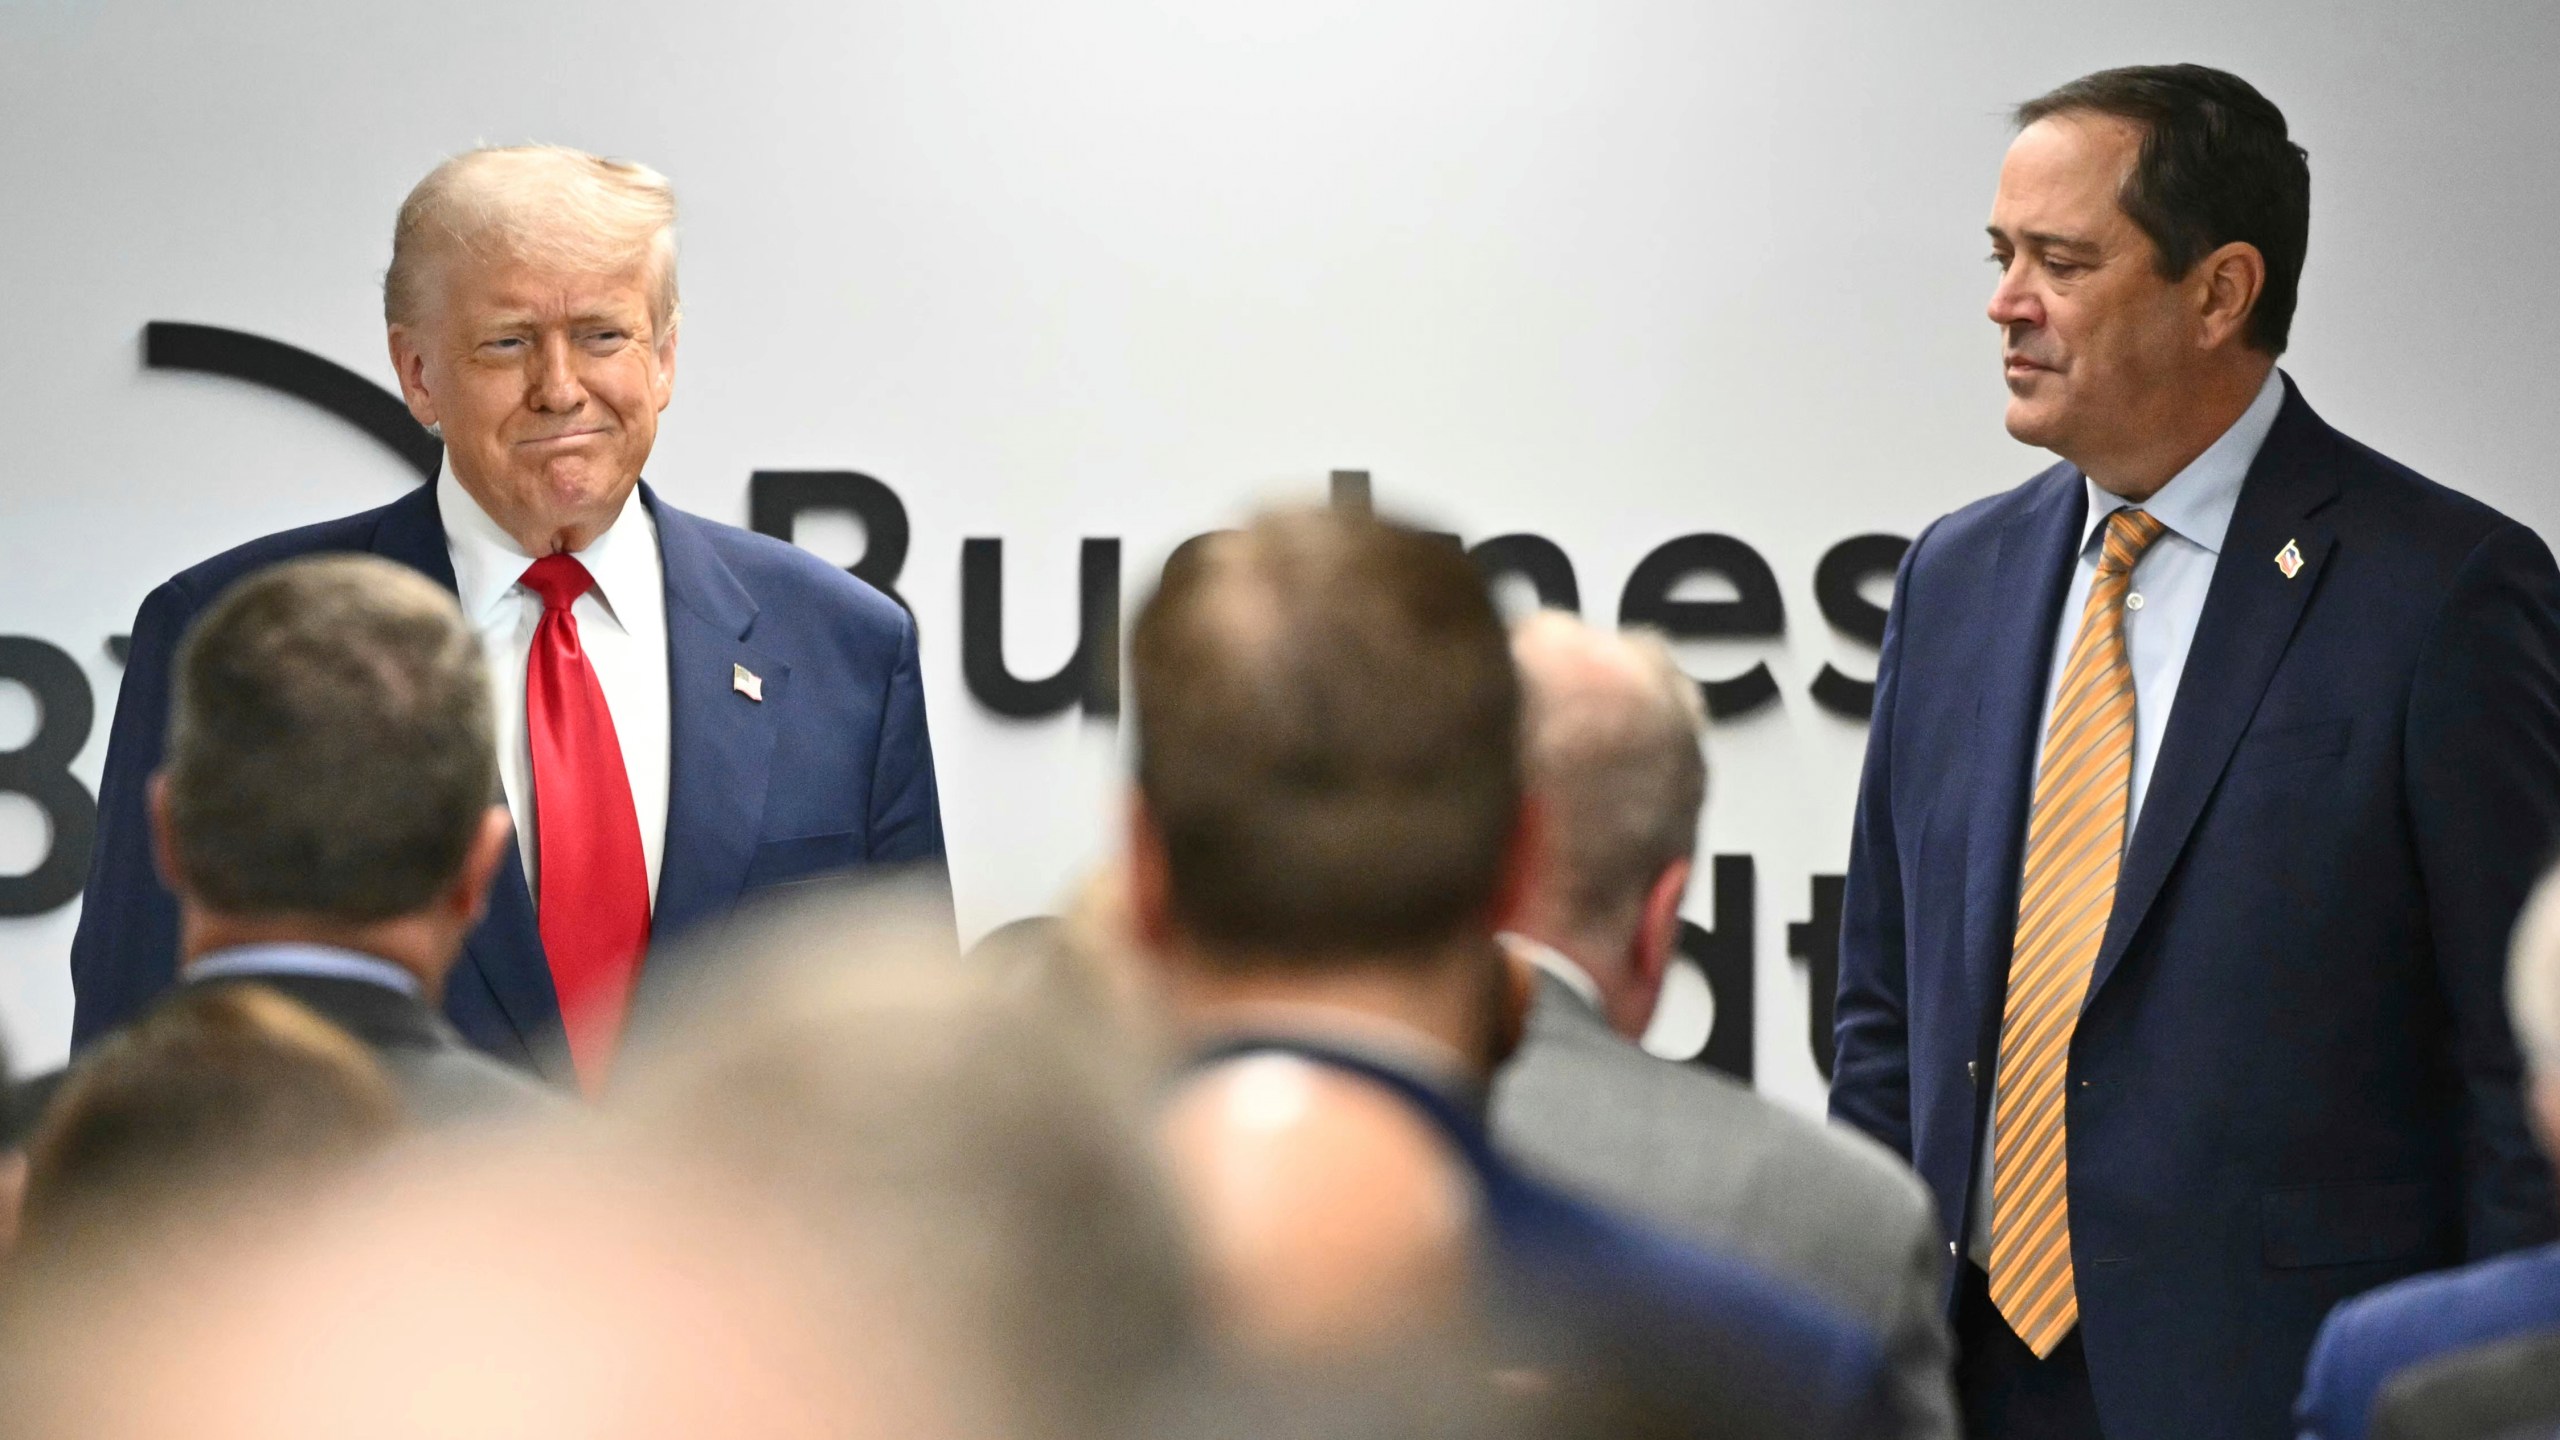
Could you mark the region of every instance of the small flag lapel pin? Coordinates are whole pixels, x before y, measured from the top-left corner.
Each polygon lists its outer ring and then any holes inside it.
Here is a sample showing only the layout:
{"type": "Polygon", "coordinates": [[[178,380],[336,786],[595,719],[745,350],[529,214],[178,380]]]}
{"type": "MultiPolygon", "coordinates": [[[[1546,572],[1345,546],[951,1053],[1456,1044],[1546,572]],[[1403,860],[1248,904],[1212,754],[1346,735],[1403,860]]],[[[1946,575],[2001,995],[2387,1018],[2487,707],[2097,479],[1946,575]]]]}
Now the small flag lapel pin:
{"type": "Polygon", "coordinates": [[[2294,578],[2306,564],[2296,541],[2289,539],[2275,557],[2275,565],[2288,580],[2294,578]]]}
{"type": "Polygon", "coordinates": [[[733,690],[760,704],[762,700],[762,682],[759,676],[738,664],[733,664],[733,690]]]}

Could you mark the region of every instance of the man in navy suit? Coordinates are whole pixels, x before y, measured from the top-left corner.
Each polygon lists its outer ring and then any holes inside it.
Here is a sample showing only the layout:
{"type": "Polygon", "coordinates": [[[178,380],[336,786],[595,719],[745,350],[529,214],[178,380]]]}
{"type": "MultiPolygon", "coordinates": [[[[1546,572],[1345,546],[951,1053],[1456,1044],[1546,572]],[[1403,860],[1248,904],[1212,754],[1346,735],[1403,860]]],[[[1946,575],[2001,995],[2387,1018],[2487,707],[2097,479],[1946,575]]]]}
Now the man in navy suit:
{"type": "Polygon", "coordinates": [[[664,502],[639,478],[672,391],[678,316],[671,187],[655,171],[551,146],[471,151],[436,168],[403,204],[384,290],[390,352],[410,411],[446,441],[438,482],[375,511],[254,541],[182,573],[152,592],[138,614],[102,783],[100,834],[72,955],[76,1044],[133,1017],[173,981],[176,905],[153,868],[144,793],[163,756],[173,649],[191,619],[228,585],[260,565],[317,551],[368,551],[413,567],[455,592],[490,652],[501,778],[517,841],[445,995],[452,1022],[485,1051],[594,1088],[606,1077],[652,941],[725,915],[746,890],[854,865],[940,864],[944,851],[912,620],[888,597],[792,546],[689,515],[664,502]]]}
{"type": "Polygon", "coordinates": [[[2500,999],[2507,931],[2560,826],[2560,572],[2533,532],[2331,430],[2280,371],[2308,230],[2308,166],[2277,108],[2239,78],[2193,65],[2102,71],[2021,107],[1990,223],[2012,435],[2064,457],[2031,482],[1934,522],[1905,557],[1888,623],[1848,875],[1832,1112],[1913,1159],[1951,1224],[1960,1391],[1972,1435],[2281,1437],[2313,1330],[2336,1301],[2400,1276],[2549,1239],[2553,1192],[2520,1113],[2518,1059],[2500,999]]]}
{"type": "MultiPolygon", "coordinates": [[[[2560,1242],[2492,1258],[2454,1271],[2417,1276],[2357,1297],[2332,1311],[2314,1343],[2296,1411],[2300,1440],[2364,1440],[2379,1395],[2400,1375],[2461,1351],[2560,1329],[2560,1242]]],[[[2509,1012],[2528,1062],[2530,1113],[2547,1156],[2560,1156],[2560,869],[2542,880],[2517,927],[2510,963],[2509,1012]]]]}

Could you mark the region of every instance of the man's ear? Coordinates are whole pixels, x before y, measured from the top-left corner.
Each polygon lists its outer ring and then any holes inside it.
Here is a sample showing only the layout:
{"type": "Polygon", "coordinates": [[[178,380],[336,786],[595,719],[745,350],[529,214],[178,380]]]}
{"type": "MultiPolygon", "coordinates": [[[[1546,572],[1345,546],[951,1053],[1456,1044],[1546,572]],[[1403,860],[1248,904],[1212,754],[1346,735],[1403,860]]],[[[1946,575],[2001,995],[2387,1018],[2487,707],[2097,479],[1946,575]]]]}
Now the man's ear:
{"type": "Polygon", "coordinates": [[[2198,343],[2205,349],[2219,348],[2236,337],[2246,340],[2246,329],[2265,288],[2267,269],[2263,254],[2252,244],[2234,241],[2220,247],[2197,262],[2201,329],[2198,343]]]}
{"type": "Polygon", "coordinates": [[[1497,987],[1491,1062],[1496,1068],[1508,1062],[1524,1041],[1530,1017],[1536,1003],[1540,973],[1533,962],[1512,953],[1508,946],[1496,941],[1495,950],[1500,971],[1497,987]]]}
{"type": "Polygon", "coordinates": [[[512,821],[509,809],[504,804],[493,804],[484,811],[480,825],[465,853],[464,864],[440,901],[440,908],[467,928],[476,925],[483,916],[497,869],[509,859],[512,821]]]}
{"type": "Polygon", "coordinates": [[[1667,866],[1646,894],[1630,958],[1631,974],[1638,994],[1657,1000],[1668,966],[1677,949],[1681,909],[1693,872],[1693,859],[1684,857],[1667,866]]]}
{"type": "Polygon", "coordinates": [[[404,324],[394,323],[388,329],[387,340],[390,356],[403,398],[412,416],[421,426],[434,427],[439,419],[434,399],[427,385],[425,373],[426,354],[421,337],[415,328],[404,324]]]}
{"type": "Polygon", "coordinates": [[[656,408],[661,412],[671,403],[675,375],[680,325],[671,321],[666,334],[657,344],[657,373],[654,386],[656,408]]]}
{"type": "Polygon", "coordinates": [[[2546,1156],[2560,1159],[2560,1075],[2530,1074],[2527,1081],[2528,1105],[2538,1129],[2538,1137],[2546,1156]]]}
{"type": "Polygon", "coordinates": [[[1169,855],[1161,832],[1141,792],[1134,786],[1129,788],[1126,806],[1126,858],[1124,880],[1131,937],[1147,951],[1162,953],[1174,942],[1176,931],[1170,895],[1169,855]]]}
{"type": "Polygon", "coordinates": [[[186,889],[185,878],[177,860],[176,841],[169,817],[168,784],[166,772],[155,772],[147,784],[147,799],[153,856],[162,881],[173,894],[183,895],[186,889]]]}
{"type": "Polygon", "coordinates": [[[1500,857],[1495,889],[1487,912],[1488,929],[1494,933],[1517,928],[1529,906],[1549,833],[1547,810],[1537,795],[1525,793],[1500,857]]]}

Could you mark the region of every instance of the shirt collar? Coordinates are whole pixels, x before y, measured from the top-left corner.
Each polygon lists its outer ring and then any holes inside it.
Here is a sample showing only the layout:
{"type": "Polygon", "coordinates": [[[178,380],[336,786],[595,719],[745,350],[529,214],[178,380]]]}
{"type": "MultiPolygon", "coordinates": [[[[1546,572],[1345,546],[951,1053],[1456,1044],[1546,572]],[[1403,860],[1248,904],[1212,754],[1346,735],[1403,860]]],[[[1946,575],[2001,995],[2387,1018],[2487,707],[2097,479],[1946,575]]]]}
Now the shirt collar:
{"type": "MultiPolygon", "coordinates": [[[[533,558],[477,504],[456,478],[448,455],[437,479],[437,499],[464,613],[475,627],[485,624],[515,589],[533,558]]],[[[629,610],[614,605],[618,595],[628,607],[641,588],[659,583],[654,522],[635,484],[615,522],[575,555],[594,578],[597,598],[629,629],[629,610]]]]}
{"type": "MultiPolygon", "coordinates": [[[[2272,367],[2257,396],[2239,418],[2215,442],[2140,506],[2172,532],[2218,557],[2248,473],[2281,409],[2286,389],[2280,372],[2272,367]]],[[[2083,476],[2088,505],[2081,544],[2084,554],[2101,521],[2129,503],[2083,476]]]]}
{"type": "Polygon", "coordinates": [[[356,980],[393,989],[417,999],[424,991],[418,978],[403,968],[378,957],[334,946],[296,942],[244,944],[211,952],[184,967],[184,978],[193,981],[270,976],[300,976],[356,980]]]}
{"type": "Polygon", "coordinates": [[[1512,954],[1527,961],[1568,988],[1595,1011],[1606,1013],[1603,998],[1596,980],[1579,963],[1552,946],[1520,933],[1505,931],[1497,936],[1498,941],[1512,954]]]}

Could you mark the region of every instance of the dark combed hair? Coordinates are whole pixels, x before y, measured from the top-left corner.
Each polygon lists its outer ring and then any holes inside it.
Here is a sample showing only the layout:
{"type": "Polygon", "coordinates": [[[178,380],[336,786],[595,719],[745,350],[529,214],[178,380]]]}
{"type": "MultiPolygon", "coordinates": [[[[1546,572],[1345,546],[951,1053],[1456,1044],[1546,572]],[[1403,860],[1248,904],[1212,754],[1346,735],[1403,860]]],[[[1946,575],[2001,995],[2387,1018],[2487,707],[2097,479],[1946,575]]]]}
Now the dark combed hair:
{"type": "Polygon", "coordinates": [[[233,586],[195,623],[179,650],[165,774],[177,880],[204,905],[236,915],[309,915],[362,924],[417,911],[453,883],[498,787],[491,701],[482,652],[452,597],[415,571],[375,557],[343,555],[291,561],[256,573],[233,586]]]}
{"type": "Polygon", "coordinates": [[[1491,904],[1520,806],[1520,693],[1502,621],[1477,573],[1454,545],[1365,516],[1317,510],[1276,513],[1178,551],[1132,632],[1138,784],[1167,849],[1173,914],[1204,945],[1235,955],[1286,956],[1293,960],[1382,955],[1453,939],[1491,904]]]}
{"type": "Polygon", "coordinates": [[[2241,242],[2255,246],[2266,262],[2266,282],[2249,322],[2248,341],[2259,350],[2280,356],[2287,346],[2307,247],[2310,180],[2305,149],[2291,141],[2283,112],[2256,89],[2229,72],[2192,64],[2113,68],[2084,76],[2017,107],[2014,118],[2021,128],[2052,116],[2093,113],[2129,121],[2144,130],[2138,158],[2121,194],[2126,215],[2155,243],[2161,275],[2172,280],[2184,277],[2202,257],[2226,243],[2241,242]]]}

